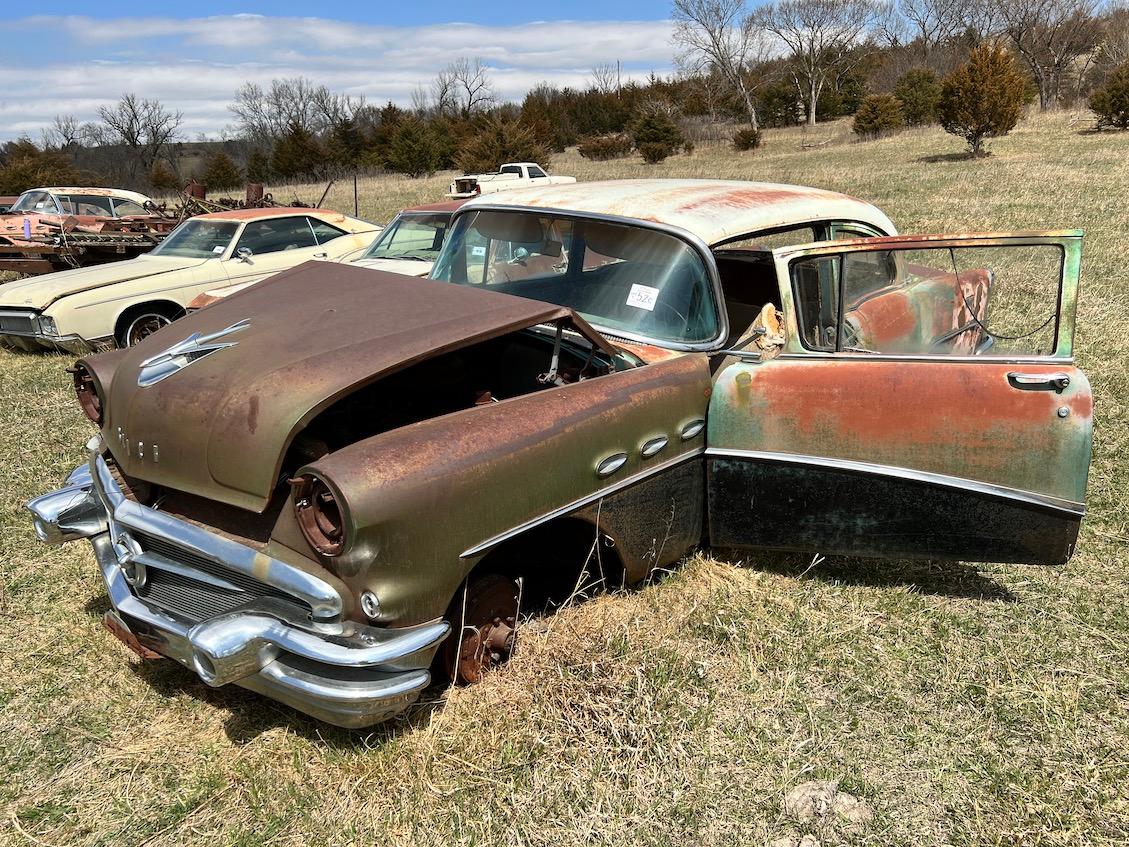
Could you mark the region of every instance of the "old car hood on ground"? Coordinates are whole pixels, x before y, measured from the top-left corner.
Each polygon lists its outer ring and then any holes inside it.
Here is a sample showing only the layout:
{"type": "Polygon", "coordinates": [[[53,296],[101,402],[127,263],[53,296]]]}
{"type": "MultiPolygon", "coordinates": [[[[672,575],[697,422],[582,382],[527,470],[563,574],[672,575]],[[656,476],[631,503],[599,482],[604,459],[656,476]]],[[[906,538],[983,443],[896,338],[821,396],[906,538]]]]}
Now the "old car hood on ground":
{"type": "Polygon", "coordinates": [[[504,294],[333,263],[309,262],[250,287],[172,324],[131,349],[110,354],[119,357],[110,385],[103,431],[111,450],[124,471],[131,476],[257,511],[265,508],[278,481],[279,467],[292,437],[321,410],[359,386],[426,358],[524,327],[569,317],[568,309],[504,294]]]}
{"type": "Polygon", "coordinates": [[[61,297],[143,277],[181,270],[214,259],[208,259],[144,255],[131,260],[57,272],[0,285],[0,307],[44,309],[61,297]]]}

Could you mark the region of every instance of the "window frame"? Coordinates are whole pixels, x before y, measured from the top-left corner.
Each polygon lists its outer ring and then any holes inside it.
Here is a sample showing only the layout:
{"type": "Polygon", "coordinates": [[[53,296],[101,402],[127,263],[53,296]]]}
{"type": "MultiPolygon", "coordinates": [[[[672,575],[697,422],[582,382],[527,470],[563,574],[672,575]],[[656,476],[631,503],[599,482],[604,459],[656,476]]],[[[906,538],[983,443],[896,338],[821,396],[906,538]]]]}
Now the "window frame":
{"type": "Polygon", "coordinates": [[[1022,233],[993,233],[963,236],[902,236],[872,239],[856,244],[828,241],[773,250],[778,279],[783,271],[786,275],[780,290],[787,295],[784,303],[788,332],[782,356],[786,358],[822,357],[843,359],[878,358],[893,360],[1032,362],[1073,361],[1073,354],[1082,234],[1080,230],[1022,233]],[[1010,352],[998,355],[966,355],[928,352],[908,353],[865,352],[842,349],[842,332],[846,293],[842,281],[843,256],[848,253],[937,249],[953,250],[1009,246],[1016,247],[1050,246],[1059,248],[1060,273],[1055,302],[1054,339],[1051,352],[1046,354],[1010,352]],[[807,343],[800,325],[799,299],[793,269],[796,264],[813,258],[834,260],[838,287],[834,350],[813,348],[807,343]]]}
{"type": "MultiPolygon", "coordinates": [[[[293,248],[297,250],[306,249],[319,246],[316,235],[308,221],[308,215],[293,215],[283,217],[254,220],[247,221],[239,233],[230,254],[235,256],[242,247],[247,246],[241,244],[251,226],[267,224],[271,222],[288,222],[299,220],[305,223],[308,232],[313,240],[314,244],[293,248]]],[[[284,249],[278,249],[261,252],[252,251],[251,256],[269,256],[276,253],[291,252],[284,249]]]]}

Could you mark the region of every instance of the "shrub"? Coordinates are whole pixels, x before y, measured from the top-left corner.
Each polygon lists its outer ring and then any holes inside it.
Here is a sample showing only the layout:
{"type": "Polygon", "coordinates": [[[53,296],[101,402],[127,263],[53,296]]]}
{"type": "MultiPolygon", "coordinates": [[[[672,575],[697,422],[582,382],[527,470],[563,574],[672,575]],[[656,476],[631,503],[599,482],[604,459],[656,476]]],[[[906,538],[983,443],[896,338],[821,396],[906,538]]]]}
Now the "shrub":
{"type": "Polygon", "coordinates": [[[596,161],[606,161],[626,157],[631,153],[633,146],[632,139],[628,134],[620,132],[593,136],[582,140],[578,146],[578,152],[582,157],[596,161]]]}
{"type": "Polygon", "coordinates": [[[538,142],[534,131],[518,120],[501,116],[488,116],[477,121],[469,137],[464,140],[455,158],[457,166],[466,173],[492,172],[505,162],[532,161],[547,166],[551,155],[549,150],[538,142]]]}
{"type": "Polygon", "coordinates": [[[401,120],[392,133],[388,146],[385,164],[391,170],[407,174],[412,177],[430,176],[439,168],[441,156],[439,141],[434,131],[426,124],[417,118],[409,117],[401,120]]]}
{"type": "Polygon", "coordinates": [[[1095,114],[1099,128],[1112,127],[1121,130],[1129,129],[1129,61],[1116,67],[1104,85],[1094,91],[1089,102],[1089,107],[1095,114]]]}
{"type": "Polygon", "coordinates": [[[761,131],[752,127],[746,127],[737,131],[733,136],[732,143],[735,150],[740,151],[747,151],[759,148],[762,142],[761,131]]]}
{"type": "Polygon", "coordinates": [[[642,144],[661,144],[667,149],[667,156],[671,155],[685,144],[685,139],[683,134],[675,122],[665,113],[658,111],[650,111],[640,116],[631,126],[631,134],[635,147],[642,152],[642,144]]]}
{"type": "Polygon", "coordinates": [[[164,160],[157,160],[151,169],[148,180],[151,187],[158,192],[175,192],[180,190],[183,186],[180,179],[164,160]]]}
{"type": "Polygon", "coordinates": [[[908,125],[923,125],[936,123],[938,105],[941,93],[941,82],[934,72],[926,68],[915,68],[908,71],[900,77],[895,85],[893,94],[901,101],[903,117],[908,125]]]}
{"type": "Polygon", "coordinates": [[[261,149],[256,148],[251,151],[248,157],[246,168],[246,175],[248,182],[261,184],[269,182],[271,176],[270,163],[270,157],[266,152],[261,149]]]}
{"type": "Polygon", "coordinates": [[[63,154],[53,150],[41,150],[26,137],[5,144],[0,151],[0,194],[19,194],[26,190],[47,185],[80,185],[88,178],[74,167],[63,154]]]}
{"type": "Polygon", "coordinates": [[[855,115],[852,126],[854,132],[864,138],[875,138],[901,129],[905,123],[900,99],[891,94],[874,94],[866,97],[860,105],[855,115]]]}
{"type": "Polygon", "coordinates": [[[284,179],[307,175],[314,175],[321,171],[324,165],[325,155],[321,145],[309,130],[296,122],[291,122],[287,130],[276,142],[271,157],[271,171],[284,179]]]}
{"type": "Polygon", "coordinates": [[[228,154],[221,150],[209,155],[205,164],[205,170],[199,179],[213,191],[220,191],[237,187],[243,182],[243,175],[240,169],[228,154]]]}
{"type": "Polygon", "coordinates": [[[984,139],[1006,135],[1016,124],[1022,112],[1026,83],[1010,53],[1000,45],[983,45],[971,51],[968,62],[955,70],[944,80],[938,108],[939,120],[945,131],[965,139],[972,156],[986,155],[983,146],[984,139]]]}
{"type": "Polygon", "coordinates": [[[643,142],[636,147],[647,164],[655,164],[660,163],[675,152],[675,148],[668,144],[663,142],[643,142]]]}

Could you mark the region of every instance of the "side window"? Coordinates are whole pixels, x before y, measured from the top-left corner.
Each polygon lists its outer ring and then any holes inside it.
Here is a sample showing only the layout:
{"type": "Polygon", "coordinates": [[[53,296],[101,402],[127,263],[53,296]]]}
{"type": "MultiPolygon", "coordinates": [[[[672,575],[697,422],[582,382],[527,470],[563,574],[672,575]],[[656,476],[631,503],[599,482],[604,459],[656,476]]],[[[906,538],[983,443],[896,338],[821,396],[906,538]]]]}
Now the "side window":
{"type": "Polygon", "coordinates": [[[247,224],[236,247],[236,251],[245,247],[250,249],[253,255],[257,255],[316,246],[314,235],[305,217],[292,217],[259,221],[253,221],[247,224]]]}
{"type": "Polygon", "coordinates": [[[839,303],[839,288],[838,284],[840,260],[839,256],[823,256],[798,260],[791,265],[791,274],[799,328],[803,345],[809,349],[831,353],[837,349],[837,334],[839,303]]]}
{"type": "Polygon", "coordinates": [[[114,198],[113,203],[114,212],[116,216],[121,217],[144,215],[149,214],[144,207],[137,203],[128,199],[114,198]]]}
{"type": "Polygon", "coordinates": [[[1057,245],[1007,245],[854,251],[842,255],[802,258],[792,263],[791,272],[798,321],[804,345],[812,350],[881,353],[896,355],[1049,355],[1055,350],[1058,330],[1059,299],[1063,276],[1063,252],[1057,245]]]}
{"type": "Polygon", "coordinates": [[[312,229],[318,245],[324,244],[331,240],[346,234],[346,232],[318,219],[312,218],[306,218],[307,222],[312,229]]]}
{"type": "Polygon", "coordinates": [[[808,225],[772,231],[757,233],[732,241],[726,242],[718,246],[728,250],[745,250],[766,251],[820,241],[824,239],[825,228],[821,226],[808,225]]]}
{"type": "Polygon", "coordinates": [[[529,177],[534,178],[544,178],[548,175],[539,167],[533,166],[528,169],[529,177]]]}

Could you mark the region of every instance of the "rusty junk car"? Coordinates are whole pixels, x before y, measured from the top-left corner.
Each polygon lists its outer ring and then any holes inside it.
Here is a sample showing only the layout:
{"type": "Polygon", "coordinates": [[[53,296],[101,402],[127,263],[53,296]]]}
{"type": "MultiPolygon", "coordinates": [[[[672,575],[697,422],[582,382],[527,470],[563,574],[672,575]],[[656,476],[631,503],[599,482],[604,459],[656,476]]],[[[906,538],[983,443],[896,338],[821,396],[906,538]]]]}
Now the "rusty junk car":
{"type": "Polygon", "coordinates": [[[234,682],[340,726],[366,726],[402,711],[437,672],[470,682],[508,655],[519,610],[574,584],[580,564],[613,583],[634,583],[699,544],[854,555],[1059,564],[1071,557],[1082,517],[1091,442],[1091,391],[1072,358],[1081,232],[902,237],[874,206],[836,193],[791,186],[715,181],[629,181],[524,189],[471,201],[459,209],[429,280],[335,264],[304,264],[188,316],[132,348],[82,358],[73,371],[79,403],[100,430],[63,488],[29,503],[39,537],[50,543],[89,538],[111,598],[108,626],[142,655],[173,657],[214,687],[234,682]]]}
{"type": "Polygon", "coordinates": [[[179,217],[158,207],[149,197],[132,191],[90,187],[47,187],[25,191],[5,209],[0,208],[0,271],[12,271],[24,274],[38,274],[132,258],[152,250],[180,221],[179,217]]]}

